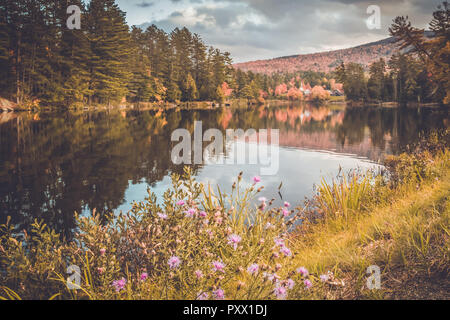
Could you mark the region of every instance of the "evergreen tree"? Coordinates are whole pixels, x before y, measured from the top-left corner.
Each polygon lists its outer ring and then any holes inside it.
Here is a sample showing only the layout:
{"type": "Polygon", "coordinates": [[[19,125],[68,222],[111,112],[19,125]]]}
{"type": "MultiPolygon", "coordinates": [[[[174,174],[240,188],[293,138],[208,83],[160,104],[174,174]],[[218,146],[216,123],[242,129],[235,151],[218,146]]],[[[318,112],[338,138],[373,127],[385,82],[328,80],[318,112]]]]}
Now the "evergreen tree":
{"type": "MultiPolygon", "coordinates": [[[[437,100],[446,104],[450,103],[450,74],[448,71],[450,67],[450,6],[448,2],[444,1],[433,14],[433,18],[430,23],[430,29],[435,35],[429,40],[424,34],[424,30],[413,27],[406,17],[401,16],[396,18],[393,24],[389,29],[391,35],[396,38],[400,45],[401,49],[408,48],[408,56],[418,56],[422,64],[427,70],[428,77],[435,81],[431,82],[433,87],[432,93],[437,100]]],[[[405,82],[410,88],[416,85],[411,80],[405,82]]],[[[429,84],[419,82],[418,87],[425,87],[429,84]]],[[[405,93],[402,91],[401,99],[404,99],[405,93]]],[[[406,91],[412,92],[411,88],[406,91]]]]}
{"type": "Polygon", "coordinates": [[[368,94],[371,99],[380,100],[384,100],[384,96],[385,74],[386,64],[383,58],[371,64],[370,69],[370,77],[368,81],[368,94]]]}
{"type": "MultiPolygon", "coordinates": [[[[89,35],[82,25],[81,30],[76,29],[70,30],[62,26],[61,54],[62,60],[61,64],[63,95],[64,95],[65,103],[70,104],[77,102],[86,102],[86,97],[92,96],[93,92],[89,86],[91,79],[91,75],[89,71],[89,61],[92,55],[89,38],[89,35]]],[[[80,0],[75,1],[70,0],[70,4],[74,4],[80,7],[82,11],[81,21],[87,21],[86,10],[83,4],[80,0]]],[[[69,6],[69,1],[67,0],[65,5],[69,6]]],[[[65,11],[61,14],[66,14],[65,11]]]]}
{"type": "Polygon", "coordinates": [[[183,81],[182,94],[182,100],[185,101],[194,101],[198,99],[199,95],[197,89],[196,84],[193,78],[190,73],[188,73],[184,82],[183,81]]]}
{"type": "Polygon", "coordinates": [[[354,63],[350,63],[346,65],[342,64],[336,71],[339,80],[343,83],[346,96],[349,100],[365,100],[367,97],[367,88],[365,76],[363,67],[359,64],[354,63]]]}
{"type": "Polygon", "coordinates": [[[120,101],[127,93],[127,83],[130,77],[127,66],[127,59],[130,52],[130,37],[127,25],[125,19],[125,13],[119,9],[114,0],[91,0],[88,9],[88,22],[91,42],[92,58],[90,62],[91,76],[91,83],[89,88],[93,90],[95,100],[102,103],[110,103],[114,101],[120,101]]]}
{"type": "Polygon", "coordinates": [[[218,86],[216,90],[216,95],[215,100],[220,103],[223,103],[225,100],[225,95],[223,91],[222,86],[218,86]]]}
{"type": "Polygon", "coordinates": [[[166,96],[167,101],[172,102],[176,102],[180,100],[182,96],[182,93],[178,86],[176,82],[172,80],[169,84],[167,89],[166,96]]]}

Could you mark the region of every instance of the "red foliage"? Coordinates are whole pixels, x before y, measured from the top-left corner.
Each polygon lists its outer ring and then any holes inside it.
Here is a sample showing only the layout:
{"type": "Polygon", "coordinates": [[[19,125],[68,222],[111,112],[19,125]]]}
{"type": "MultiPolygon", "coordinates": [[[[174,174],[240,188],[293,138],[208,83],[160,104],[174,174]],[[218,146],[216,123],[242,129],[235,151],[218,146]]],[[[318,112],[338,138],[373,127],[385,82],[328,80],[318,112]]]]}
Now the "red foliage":
{"type": "Polygon", "coordinates": [[[288,89],[287,91],[287,86],[284,82],[283,84],[278,85],[275,90],[275,96],[280,96],[287,93],[288,89]]]}
{"type": "Polygon", "coordinates": [[[222,90],[224,94],[225,98],[226,97],[232,96],[231,95],[233,91],[234,90],[230,88],[227,82],[223,82],[222,86],[222,90]]]}

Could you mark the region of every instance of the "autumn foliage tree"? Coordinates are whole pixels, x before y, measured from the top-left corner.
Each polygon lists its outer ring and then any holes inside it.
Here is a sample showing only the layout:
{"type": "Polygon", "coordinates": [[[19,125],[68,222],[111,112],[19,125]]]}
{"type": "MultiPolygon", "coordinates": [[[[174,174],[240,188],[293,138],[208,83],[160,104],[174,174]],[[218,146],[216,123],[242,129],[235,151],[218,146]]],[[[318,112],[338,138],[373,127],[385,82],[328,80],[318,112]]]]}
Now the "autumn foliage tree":
{"type": "Polygon", "coordinates": [[[289,100],[301,100],[303,98],[303,94],[301,90],[298,88],[294,86],[288,90],[287,96],[289,100]]]}
{"type": "Polygon", "coordinates": [[[311,91],[310,97],[311,101],[316,102],[322,102],[328,100],[330,97],[330,93],[321,86],[314,86],[311,91]]]}

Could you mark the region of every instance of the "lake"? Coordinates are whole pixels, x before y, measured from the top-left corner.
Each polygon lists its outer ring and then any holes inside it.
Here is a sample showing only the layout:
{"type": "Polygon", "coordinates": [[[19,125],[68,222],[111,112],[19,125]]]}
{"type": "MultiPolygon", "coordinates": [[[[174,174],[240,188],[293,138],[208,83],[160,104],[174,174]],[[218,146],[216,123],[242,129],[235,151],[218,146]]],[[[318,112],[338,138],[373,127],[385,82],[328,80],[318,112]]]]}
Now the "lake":
{"type": "MultiPolygon", "coordinates": [[[[305,104],[281,105],[272,103],[267,106],[244,109],[220,108],[211,110],[125,111],[94,111],[74,113],[30,113],[0,114],[0,223],[4,223],[8,215],[19,228],[28,228],[35,218],[43,219],[54,228],[69,234],[74,227],[74,211],[89,214],[94,207],[100,213],[130,210],[132,202],[144,200],[148,187],[159,196],[170,186],[170,174],[183,172],[183,165],[175,165],[171,160],[171,151],[176,142],[171,141],[172,132],[181,127],[193,133],[195,121],[202,121],[203,129],[216,128],[223,132],[227,129],[279,129],[279,169],[276,175],[260,176],[265,187],[262,195],[269,199],[275,198],[277,204],[286,201],[297,206],[314,193],[314,185],[320,183],[322,178],[331,179],[339,173],[355,169],[360,170],[377,169],[386,154],[397,154],[416,141],[421,133],[448,126],[448,110],[440,108],[392,108],[370,107],[348,108],[337,105],[316,106],[305,104]],[[277,187],[283,182],[280,194],[277,187]]],[[[253,176],[260,175],[260,165],[240,164],[202,164],[192,166],[197,179],[228,192],[238,173],[244,171],[244,181],[249,185],[253,176]]],[[[246,142],[232,140],[218,157],[230,157],[232,145],[246,142]]]]}

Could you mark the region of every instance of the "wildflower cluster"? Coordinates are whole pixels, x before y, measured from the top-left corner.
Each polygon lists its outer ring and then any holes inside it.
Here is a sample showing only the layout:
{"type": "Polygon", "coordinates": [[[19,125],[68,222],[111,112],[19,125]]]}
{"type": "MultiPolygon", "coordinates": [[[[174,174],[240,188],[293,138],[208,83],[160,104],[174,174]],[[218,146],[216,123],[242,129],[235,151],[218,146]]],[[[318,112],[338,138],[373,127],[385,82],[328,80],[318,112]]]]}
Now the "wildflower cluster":
{"type": "MultiPolygon", "coordinates": [[[[95,213],[86,217],[77,216],[78,225],[74,241],[60,242],[56,235],[37,223],[35,240],[21,243],[15,241],[12,232],[3,236],[3,243],[8,242],[6,248],[11,251],[6,256],[17,261],[27,260],[32,265],[44,260],[53,261],[47,265],[40,265],[41,273],[36,278],[40,288],[49,288],[48,296],[58,293],[65,298],[119,299],[286,299],[296,285],[310,287],[306,279],[294,279],[292,268],[294,254],[289,247],[288,218],[286,212],[291,204],[285,203],[282,208],[271,208],[273,202],[259,196],[259,203],[252,205],[263,187],[258,185],[261,181],[260,177],[251,178],[249,188],[241,190],[240,186],[244,178],[241,172],[232,188],[231,194],[215,193],[193,179],[190,170],[186,168],[184,176],[173,175],[171,188],[165,192],[161,204],[150,191],[146,201],[134,204],[130,212],[104,218],[95,213]],[[65,271],[69,264],[81,267],[81,290],[67,290],[65,271]],[[43,247],[35,248],[31,246],[40,243],[43,247]],[[39,238],[47,240],[39,243],[39,238]]],[[[31,286],[29,270],[10,263],[5,282],[25,296],[35,297],[37,288],[31,286]],[[23,290],[14,284],[24,282],[23,290]]]]}

